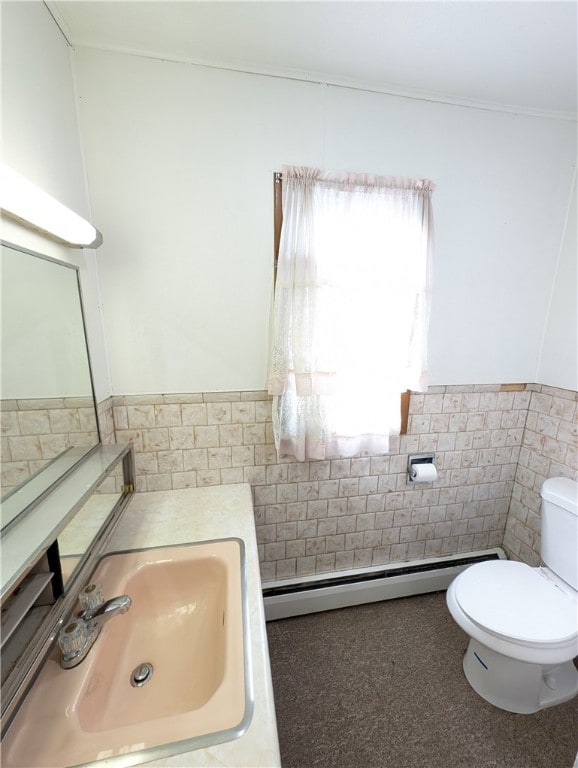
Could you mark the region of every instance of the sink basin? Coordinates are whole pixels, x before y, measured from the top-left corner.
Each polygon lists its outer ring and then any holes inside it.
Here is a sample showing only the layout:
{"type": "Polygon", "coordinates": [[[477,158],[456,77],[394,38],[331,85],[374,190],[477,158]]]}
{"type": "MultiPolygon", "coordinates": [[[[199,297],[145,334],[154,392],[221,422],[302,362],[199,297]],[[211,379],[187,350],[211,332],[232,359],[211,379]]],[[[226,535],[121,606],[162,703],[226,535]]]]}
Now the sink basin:
{"type": "Polygon", "coordinates": [[[129,611],[108,621],[86,659],[74,669],[62,670],[57,651],[47,660],[2,743],[3,765],[33,767],[76,766],[106,759],[108,766],[128,766],[238,738],[247,729],[252,713],[244,569],[244,546],[237,538],[111,554],[101,559],[91,580],[101,584],[105,598],[127,593],[133,601],[129,611]],[[132,684],[133,675],[143,676],[142,664],[150,675],[140,687],[132,684]]]}

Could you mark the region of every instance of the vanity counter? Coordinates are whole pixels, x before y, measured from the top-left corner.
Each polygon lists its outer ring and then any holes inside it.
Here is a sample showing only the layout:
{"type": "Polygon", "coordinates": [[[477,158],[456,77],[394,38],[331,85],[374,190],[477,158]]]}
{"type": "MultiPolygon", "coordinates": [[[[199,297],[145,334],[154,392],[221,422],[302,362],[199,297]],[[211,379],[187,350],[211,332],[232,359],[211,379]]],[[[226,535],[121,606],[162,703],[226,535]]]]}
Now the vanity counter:
{"type": "Polygon", "coordinates": [[[280,764],[280,758],[260,580],[259,566],[250,485],[239,484],[134,494],[127,506],[106,548],[106,552],[189,543],[206,540],[234,537],[243,539],[246,549],[247,577],[254,699],[254,713],[247,731],[239,738],[232,741],[154,761],[154,765],[160,768],[207,768],[211,766],[230,768],[277,768],[280,764]]]}

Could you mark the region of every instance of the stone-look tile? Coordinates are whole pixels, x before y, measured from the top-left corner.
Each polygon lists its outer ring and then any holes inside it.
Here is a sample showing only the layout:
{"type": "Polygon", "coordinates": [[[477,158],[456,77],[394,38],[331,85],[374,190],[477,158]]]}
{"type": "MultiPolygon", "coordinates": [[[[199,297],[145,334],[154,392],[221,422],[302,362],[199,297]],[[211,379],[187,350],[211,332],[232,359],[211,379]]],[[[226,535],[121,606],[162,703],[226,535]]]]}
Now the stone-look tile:
{"type": "Polygon", "coordinates": [[[265,483],[266,479],[265,466],[251,466],[249,467],[243,467],[244,478],[244,482],[254,485],[261,484],[265,483]]]}
{"type": "Polygon", "coordinates": [[[95,414],[94,407],[85,408],[87,407],[77,408],[79,423],[79,430],[82,432],[92,432],[96,431],[95,414]]]}
{"type": "MultiPolygon", "coordinates": [[[[18,399],[16,402],[16,406],[15,410],[21,411],[28,410],[35,410],[42,409],[51,410],[60,409],[65,407],[65,399],[63,398],[53,398],[45,399],[39,398],[41,399],[18,399]]],[[[67,407],[77,407],[73,404],[72,406],[66,406],[67,407]]]]}
{"type": "Polygon", "coordinates": [[[124,396],[124,404],[132,406],[153,406],[163,402],[163,395],[155,394],[148,394],[146,395],[128,395],[124,396]]]}
{"type": "Polygon", "coordinates": [[[199,403],[203,402],[203,398],[202,393],[195,393],[197,394],[188,393],[180,394],[176,393],[162,394],[162,402],[168,404],[182,404],[199,403]]]}
{"type": "MultiPolygon", "coordinates": [[[[18,412],[12,411],[2,411],[0,414],[0,419],[1,433],[3,437],[8,436],[16,436],[21,434],[20,429],[20,424],[18,416],[18,412]]],[[[1,406],[4,406],[4,400],[1,406]]]]}
{"type": "MultiPolygon", "coordinates": [[[[97,404],[97,418],[102,442],[106,444],[111,444],[115,442],[114,398],[109,397],[97,404]]],[[[128,423],[125,410],[124,415],[125,419],[123,428],[128,428],[128,423]]]]}
{"type": "Polygon", "coordinates": [[[182,451],[183,461],[183,468],[185,471],[200,470],[208,469],[208,453],[207,449],[194,449],[185,449],[182,451]]]}
{"type": "Polygon", "coordinates": [[[96,415],[91,397],[42,399],[2,400],[0,407],[0,420],[2,436],[1,465],[1,483],[4,494],[24,482],[62,452],[72,447],[90,447],[98,442],[97,417],[102,443],[114,442],[114,423],[112,417],[112,397],[98,405],[96,415]]]}
{"type": "Polygon", "coordinates": [[[540,559],[541,485],[548,477],[561,476],[578,479],[578,459],[575,449],[577,430],[576,418],[576,393],[541,385],[539,391],[531,390],[519,456],[519,461],[515,472],[510,505],[503,542],[504,547],[509,556],[534,565],[538,564],[540,559]]]}
{"type": "Polygon", "coordinates": [[[256,403],[252,402],[235,402],[231,404],[231,421],[236,424],[248,424],[256,422],[256,403]]]}
{"type": "Polygon", "coordinates": [[[67,410],[69,409],[57,409],[47,412],[49,413],[50,431],[54,433],[68,433],[80,431],[80,419],[77,409],[67,410]]]}
{"type": "Polygon", "coordinates": [[[276,489],[275,486],[270,486],[265,485],[261,486],[255,486],[253,489],[254,504],[257,505],[274,504],[277,499],[276,489]]]}
{"type": "Polygon", "coordinates": [[[194,426],[194,443],[195,447],[204,448],[215,448],[219,446],[219,428],[215,425],[210,426],[194,426]]]}
{"type": "Polygon", "coordinates": [[[255,422],[270,422],[272,418],[271,402],[269,398],[259,401],[258,399],[255,403],[255,422]]]}
{"type": "Polygon", "coordinates": [[[349,478],[351,473],[350,468],[350,459],[338,459],[336,460],[330,460],[330,478],[334,479],[349,478]]]}
{"type": "Polygon", "coordinates": [[[8,444],[12,460],[17,461],[26,461],[35,460],[43,458],[40,441],[38,436],[17,436],[13,437],[8,437],[8,444]]]}
{"type": "Polygon", "coordinates": [[[220,485],[220,470],[201,470],[197,472],[197,485],[199,486],[220,485]]]}
{"type": "Polygon", "coordinates": [[[48,410],[34,410],[32,411],[22,411],[18,413],[18,421],[21,435],[38,435],[52,433],[48,410]]]}
{"type": "Polygon", "coordinates": [[[323,555],[318,555],[316,558],[316,573],[330,572],[335,570],[335,554],[327,554],[323,555]]]}
{"type": "Polygon", "coordinates": [[[167,428],[163,427],[158,428],[142,429],[142,443],[144,452],[157,451],[165,451],[169,449],[169,433],[167,428]]]}
{"type": "Polygon", "coordinates": [[[348,500],[345,498],[329,498],[327,504],[327,512],[328,516],[332,516],[339,517],[347,514],[348,506],[348,500]]]}
{"type": "Polygon", "coordinates": [[[277,454],[274,444],[257,444],[254,446],[255,454],[255,464],[260,464],[265,465],[277,463],[277,454]]]}
{"type": "Polygon", "coordinates": [[[231,457],[231,448],[209,448],[207,451],[209,468],[211,469],[232,468],[231,457]]]}
{"type": "Polygon", "coordinates": [[[149,428],[155,427],[155,407],[149,404],[143,405],[127,405],[127,414],[128,424],[130,429],[149,428]]]}
{"type": "MultiPolygon", "coordinates": [[[[57,456],[68,448],[72,446],[72,443],[67,434],[50,434],[48,435],[39,435],[38,439],[40,443],[42,458],[47,460],[55,458],[57,456]]],[[[97,441],[96,434],[91,442],[95,445],[97,441]]],[[[88,440],[85,444],[89,444],[88,440]]]]}
{"type": "Polygon", "coordinates": [[[303,576],[312,575],[316,573],[316,558],[313,556],[306,556],[297,558],[296,569],[296,576],[303,576]]]}
{"type": "Polygon", "coordinates": [[[207,425],[207,406],[202,403],[192,403],[188,404],[182,404],[181,409],[181,414],[182,424],[186,426],[194,426],[207,425]]]}
{"type": "Polygon", "coordinates": [[[309,462],[302,462],[300,463],[294,463],[288,466],[288,482],[301,482],[309,480],[309,462]]]}
{"type": "Polygon", "coordinates": [[[206,392],[202,393],[203,401],[206,403],[217,403],[237,401],[240,400],[240,392],[236,391],[230,392],[206,392]]]}
{"type": "Polygon", "coordinates": [[[256,390],[254,391],[242,391],[240,394],[240,401],[267,401],[271,402],[272,398],[266,390],[256,390]]]}
{"type": "Polygon", "coordinates": [[[168,427],[169,447],[171,450],[186,449],[195,445],[194,432],[194,427],[190,426],[185,426],[181,427],[168,427]]]}
{"type": "Polygon", "coordinates": [[[540,505],[539,490],[544,478],[554,474],[576,475],[576,394],[543,386],[463,385],[431,387],[426,394],[412,394],[410,401],[410,433],[393,440],[390,455],[302,462],[276,455],[271,420],[271,399],[266,392],[239,392],[110,399],[118,439],[134,439],[138,455],[139,488],[149,490],[156,486],[177,488],[248,481],[253,487],[256,520],[263,571],[269,579],[295,578],[345,568],[361,568],[378,564],[445,555],[504,545],[511,555],[534,563],[539,542],[540,505]],[[438,481],[408,488],[406,470],[408,453],[436,451],[438,481]]]}
{"type": "Polygon", "coordinates": [[[178,450],[172,451],[165,450],[157,452],[157,460],[160,474],[170,474],[178,472],[182,472],[184,467],[183,462],[183,451],[178,450]]]}
{"type": "Polygon", "coordinates": [[[286,504],[281,503],[265,505],[265,523],[282,523],[286,522],[287,518],[286,504]]]}
{"type": "Polygon", "coordinates": [[[135,465],[137,476],[139,475],[158,474],[158,462],[156,453],[151,453],[141,452],[135,454],[135,465]]]}
{"type": "Polygon", "coordinates": [[[304,556],[305,552],[305,541],[302,539],[294,539],[296,540],[286,541],[286,556],[289,558],[295,558],[304,556]]]}
{"type": "Polygon", "coordinates": [[[245,467],[254,466],[255,462],[255,455],[254,446],[233,446],[231,451],[232,461],[232,465],[235,466],[245,467]]]}
{"type": "Polygon", "coordinates": [[[243,468],[237,467],[233,467],[229,468],[222,468],[220,472],[221,476],[221,485],[243,483],[244,481],[243,468]]]}
{"type": "Polygon", "coordinates": [[[146,487],[147,491],[172,490],[172,479],[170,474],[157,474],[147,476],[146,481],[146,487]]]}
{"type": "Polygon", "coordinates": [[[276,568],[276,579],[292,578],[296,576],[296,558],[287,558],[289,559],[281,560],[277,561],[276,568]]]}
{"type": "Polygon", "coordinates": [[[156,405],[154,410],[155,412],[155,423],[157,427],[182,426],[181,404],[163,404],[161,405],[156,405]]]}
{"type": "Polygon", "coordinates": [[[277,464],[267,466],[266,471],[266,480],[268,485],[282,484],[286,484],[288,472],[287,469],[287,465],[277,464]]]}
{"type": "Polygon", "coordinates": [[[228,424],[220,424],[218,428],[219,442],[219,446],[240,446],[242,443],[242,425],[228,424]]]}
{"type": "Polygon", "coordinates": [[[243,425],[243,444],[248,445],[261,445],[266,443],[265,427],[264,424],[259,424],[255,423],[250,425],[243,425]]]}
{"type": "Polygon", "coordinates": [[[226,424],[231,423],[231,402],[220,402],[216,403],[210,402],[207,405],[207,422],[209,425],[218,424],[226,424]]]}

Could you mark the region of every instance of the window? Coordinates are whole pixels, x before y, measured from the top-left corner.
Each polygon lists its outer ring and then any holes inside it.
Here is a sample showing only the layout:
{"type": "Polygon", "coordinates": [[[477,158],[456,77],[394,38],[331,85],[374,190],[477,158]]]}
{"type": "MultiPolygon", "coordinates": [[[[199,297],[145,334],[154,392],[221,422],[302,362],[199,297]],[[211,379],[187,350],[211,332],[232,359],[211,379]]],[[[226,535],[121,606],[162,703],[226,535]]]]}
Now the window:
{"type": "Polygon", "coordinates": [[[427,325],[429,310],[429,267],[432,248],[431,195],[433,184],[426,180],[394,179],[356,174],[334,175],[313,169],[287,167],[283,174],[283,224],[280,232],[269,392],[274,395],[273,416],[277,451],[303,460],[386,453],[390,436],[401,433],[400,394],[409,389],[425,389],[427,325]]]}

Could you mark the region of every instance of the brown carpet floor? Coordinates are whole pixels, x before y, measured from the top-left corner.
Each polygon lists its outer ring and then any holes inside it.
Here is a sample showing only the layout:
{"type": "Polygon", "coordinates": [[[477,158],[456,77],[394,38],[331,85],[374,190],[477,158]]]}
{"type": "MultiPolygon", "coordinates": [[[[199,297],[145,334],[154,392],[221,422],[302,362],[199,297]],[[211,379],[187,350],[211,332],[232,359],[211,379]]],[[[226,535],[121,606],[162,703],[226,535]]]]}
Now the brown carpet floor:
{"type": "Polygon", "coordinates": [[[440,592],[269,622],[267,628],[282,762],[283,768],[572,768],[578,748],[578,699],[532,715],[516,715],[495,708],[474,693],[463,675],[462,660],[469,639],[451,618],[445,604],[445,593],[440,592]]]}

